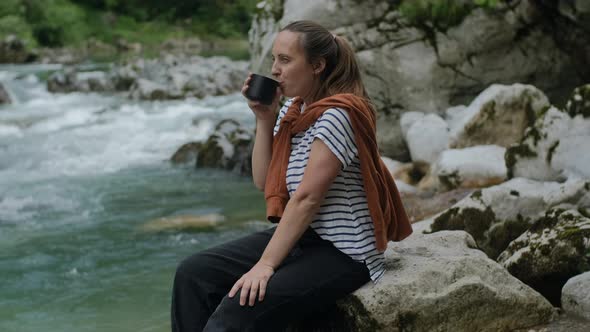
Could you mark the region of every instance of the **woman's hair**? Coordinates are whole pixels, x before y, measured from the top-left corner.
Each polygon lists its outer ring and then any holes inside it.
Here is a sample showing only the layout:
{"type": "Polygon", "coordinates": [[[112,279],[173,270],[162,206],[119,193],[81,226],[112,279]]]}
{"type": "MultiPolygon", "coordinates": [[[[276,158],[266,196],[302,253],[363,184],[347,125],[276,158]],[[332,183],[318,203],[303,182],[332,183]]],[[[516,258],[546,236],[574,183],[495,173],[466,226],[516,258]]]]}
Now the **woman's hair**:
{"type": "Polygon", "coordinates": [[[283,31],[288,31],[301,34],[299,40],[309,63],[311,64],[324,57],[326,63],[325,68],[320,76],[320,87],[316,94],[316,99],[340,93],[351,93],[370,101],[363,83],[355,55],[354,51],[348,42],[342,37],[336,36],[319,24],[312,21],[304,20],[292,22],[280,30],[283,31]]]}

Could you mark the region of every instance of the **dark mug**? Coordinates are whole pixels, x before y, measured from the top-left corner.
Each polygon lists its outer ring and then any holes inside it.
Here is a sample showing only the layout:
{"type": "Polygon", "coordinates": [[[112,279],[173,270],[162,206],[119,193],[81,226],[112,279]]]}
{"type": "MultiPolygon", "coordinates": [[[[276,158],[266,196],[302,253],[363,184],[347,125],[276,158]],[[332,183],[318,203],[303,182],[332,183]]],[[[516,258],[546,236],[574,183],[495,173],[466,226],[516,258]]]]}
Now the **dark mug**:
{"type": "Polygon", "coordinates": [[[248,88],[245,92],[245,96],[249,99],[254,101],[258,101],[263,104],[270,105],[274,99],[279,82],[275,80],[268,77],[257,74],[251,74],[251,78],[248,84],[248,88]]]}

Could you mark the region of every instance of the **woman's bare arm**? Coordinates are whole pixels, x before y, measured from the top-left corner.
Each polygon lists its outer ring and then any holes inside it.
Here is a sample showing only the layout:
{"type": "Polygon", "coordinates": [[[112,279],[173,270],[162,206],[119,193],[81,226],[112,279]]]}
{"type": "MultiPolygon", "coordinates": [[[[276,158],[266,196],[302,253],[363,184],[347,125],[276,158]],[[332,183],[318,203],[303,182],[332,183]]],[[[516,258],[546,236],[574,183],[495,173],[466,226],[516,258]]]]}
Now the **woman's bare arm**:
{"type": "Polygon", "coordinates": [[[252,156],[252,171],[253,181],[256,187],[264,192],[266,177],[272,154],[272,147],[274,123],[274,118],[269,120],[261,119],[257,119],[256,124],[256,132],[254,146],[252,156]]]}
{"type": "Polygon", "coordinates": [[[240,304],[244,306],[247,301],[252,307],[257,296],[260,302],[264,297],[267,283],[274,271],[285,258],[308,227],[323,202],[324,198],[332,183],[341,170],[342,164],[338,158],[332,153],[323,141],[316,139],[312,144],[310,155],[302,180],[296,191],[289,201],[286,207],[280,222],[258,263],[246,274],[239,279],[230,291],[229,296],[233,297],[241,287],[240,304]]]}

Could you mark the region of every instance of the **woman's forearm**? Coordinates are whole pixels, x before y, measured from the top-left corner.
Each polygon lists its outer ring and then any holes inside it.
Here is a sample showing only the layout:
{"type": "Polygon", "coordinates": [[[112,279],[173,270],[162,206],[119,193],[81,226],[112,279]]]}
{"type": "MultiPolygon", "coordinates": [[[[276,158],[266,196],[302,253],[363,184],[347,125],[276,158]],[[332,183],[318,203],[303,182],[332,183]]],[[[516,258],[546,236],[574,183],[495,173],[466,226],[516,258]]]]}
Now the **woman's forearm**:
{"type": "Polygon", "coordinates": [[[287,204],[282,217],[271,239],[261,257],[260,262],[273,268],[276,269],[285,258],[296,243],[307,229],[313,218],[319,209],[321,204],[316,200],[308,198],[300,198],[293,196],[287,204]]]}
{"type": "Polygon", "coordinates": [[[256,132],[254,146],[252,156],[252,171],[253,181],[256,187],[261,190],[264,190],[266,179],[268,169],[272,155],[272,146],[274,122],[262,120],[257,120],[256,127],[256,132]]]}

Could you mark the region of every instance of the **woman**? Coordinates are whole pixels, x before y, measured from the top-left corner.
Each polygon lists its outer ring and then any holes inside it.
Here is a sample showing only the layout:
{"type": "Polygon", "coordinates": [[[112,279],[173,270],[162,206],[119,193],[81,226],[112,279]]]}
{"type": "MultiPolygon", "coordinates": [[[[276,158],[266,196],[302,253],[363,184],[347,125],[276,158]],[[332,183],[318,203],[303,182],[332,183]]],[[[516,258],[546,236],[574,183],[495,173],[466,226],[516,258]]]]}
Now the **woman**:
{"type": "MultiPolygon", "coordinates": [[[[353,51],[347,42],[314,22],[298,21],[285,26],[276,37],[272,52],[273,57],[272,74],[280,83],[272,104],[268,106],[252,101],[247,102],[256,117],[257,128],[252,160],[253,179],[256,186],[265,192],[268,220],[275,222],[280,221],[277,226],[201,252],[185,260],[178,268],[174,284],[172,307],[172,330],[178,331],[280,331],[291,322],[323,309],[371,280],[376,281],[384,274],[383,253],[389,240],[400,241],[412,232],[393,180],[379,157],[375,136],[375,115],[363,85],[353,51]],[[280,94],[291,97],[281,109],[276,122],[274,110],[278,109],[280,94]]],[[[249,77],[245,82],[242,93],[248,88],[249,77]]]]}

